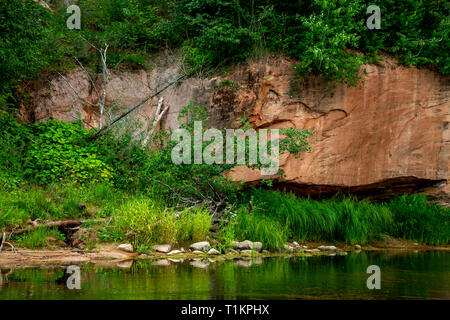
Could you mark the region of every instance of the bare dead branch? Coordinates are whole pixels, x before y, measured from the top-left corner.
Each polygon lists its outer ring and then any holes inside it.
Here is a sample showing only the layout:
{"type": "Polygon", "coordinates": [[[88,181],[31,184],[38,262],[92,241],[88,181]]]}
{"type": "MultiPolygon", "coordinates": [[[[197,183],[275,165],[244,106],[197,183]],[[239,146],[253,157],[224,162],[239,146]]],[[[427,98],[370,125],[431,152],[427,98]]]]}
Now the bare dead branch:
{"type": "Polygon", "coordinates": [[[71,84],[66,77],[59,72],[57,72],[66,82],[72,90],[75,93],[79,100],[83,101],[83,102],[92,106],[95,107],[98,105],[96,104],[94,104],[85,99],[81,97],[77,91],[71,84]]]}
{"type": "Polygon", "coordinates": [[[155,112],[154,118],[152,121],[151,127],[144,141],[143,142],[144,145],[147,145],[148,140],[159,128],[160,123],[163,117],[169,109],[170,105],[165,106],[163,110],[161,111],[163,105],[164,99],[165,98],[161,97],[158,102],[157,108],[155,112]]]}
{"type": "MultiPolygon", "coordinates": [[[[54,227],[58,227],[71,228],[79,226],[83,223],[88,222],[100,222],[108,220],[106,218],[104,219],[98,219],[76,220],[67,220],[49,221],[41,224],[37,223],[35,223],[31,226],[24,228],[20,229],[16,229],[9,232],[9,236],[14,235],[16,235],[26,233],[37,229],[43,227],[50,228],[54,227]]],[[[4,231],[4,235],[6,234],[4,231]]]]}
{"type": "Polygon", "coordinates": [[[101,97],[98,91],[94,81],[91,76],[89,72],[85,69],[81,62],[80,62],[76,56],[73,56],[73,57],[77,62],[82,69],[88,76],[96,94],[99,102],[101,99],[101,97]]]}
{"type": "Polygon", "coordinates": [[[99,137],[100,136],[108,129],[116,123],[137,109],[156,96],[157,96],[164,91],[187,76],[187,74],[183,74],[182,76],[171,82],[155,93],[146,98],[133,107],[128,110],[119,116],[110,123],[107,125],[103,127],[91,136],[90,139],[93,140],[99,137]]]}

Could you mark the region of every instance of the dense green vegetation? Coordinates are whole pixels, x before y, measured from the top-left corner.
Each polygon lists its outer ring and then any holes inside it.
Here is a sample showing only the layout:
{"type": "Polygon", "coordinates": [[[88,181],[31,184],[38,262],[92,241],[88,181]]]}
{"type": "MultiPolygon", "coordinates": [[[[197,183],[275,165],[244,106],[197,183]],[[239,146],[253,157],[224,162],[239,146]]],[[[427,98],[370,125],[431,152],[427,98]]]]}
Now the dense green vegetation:
{"type": "MultiPolygon", "coordinates": [[[[448,244],[450,235],[450,210],[428,203],[425,196],[402,196],[385,203],[375,203],[342,197],[319,201],[298,198],[294,195],[263,189],[243,189],[239,184],[232,184],[221,173],[231,169],[234,165],[174,165],[169,155],[173,144],[167,140],[167,133],[161,132],[156,136],[167,143],[160,148],[142,147],[141,140],[133,140],[129,132],[111,133],[93,141],[88,140],[90,132],[82,128],[81,123],[66,123],[54,120],[38,124],[20,124],[5,112],[0,117],[2,128],[0,135],[0,181],[2,188],[0,195],[0,229],[20,228],[32,220],[82,219],[113,218],[110,222],[95,227],[101,241],[131,241],[139,250],[148,251],[155,242],[180,243],[201,240],[208,236],[213,217],[207,204],[218,194],[225,202],[214,210],[224,210],[217,236],[220,248],[230,246],[233,240],[263,241],[265,249],[281,248],[287,240],[358,243],[365,244],[377,239],[384,234],[430,244],[448,244]]],[[[47,237],[59,238],[55,231],[42,228],[16,239],[20,244],[35,247],[43,246],[47,237]]],[[[295,154],[308,150],[307,139],[284,139],[284,149],[295,154]]],[[[189,106],[181,114],[183,127],[192,128],[192,120],[200,120],[201,108],[189,106]],[[200,112],[192,113],[193,108],[200,112]]]]}
{"type": "Polygon", "coordinates": [[[28,233],[23,234],[15,237],[16,241],[17,241],[18,245],[28,248],[32,248],[33,249],[38,248],[51,247],[52,244],[51,241],[59,241],[63,242],[65,239],[65,235],[60,232],[57,228],[46,228],[42,227],[28,233]]]}
{"type": "Polygon", "coordinates": [[[4,107],[14,105],[14,89],[22,80],[31,78],[44,70],[66,70],[76,66],[72,54],[95,72],[100,70],[97,52],[90,44],[101,47],[106,41],[110,46],[108,61],[112,68],[132,68],[146,66],[150,55],[165,48],[181,48],[192,70],[210,70],[220,65],[271,52],[284,53],[300,60],[296,68],[300,78],[312,73],[322,76],[331,81],[341,81],[353,86],[357,83],[361,64],[365,62],[380,62],[380,53],[384,52],[397,56],[402,64],[420,66],[427,65],[436,67],[443,74],[450,74],[449,2],[444,0],[423,1],[413,0],[403,1],[383,0],[376,3],[381,9],[381,30],[370,30],[366,27],[367,7],[375,3],[365,0],[302,0],[294,1],[254,0],[250,1],[230,0],[85,0],[77,2],[81,9],[82,30],[67,30],[66,25],[67,13],[63,1],[48,1],[54,12],[50,12],[31,0],[8,0],[0,3],[0,104],[4,107]]]}
{"type": "Polygon", "coordinates": [[[269,248],[273,249],[281,246],[288,240],[293,239],[300,242],[307,241],[330,242],[340,241],[352,244],[366,244],[385,235],[431,244],[447,244],[450,239],[450,210],[428,203],[425,195],[405,195],[397,197],[386,203],[378,203],[365,200],[359,201],[346,197],[339,197],[327,200],[315,201],[307,198],[301,199],[292,194],[286,194],[281,192],[261,189],[249,189],[243,198],[244,203],[252,202],[254,207],[250,213],[248,206],[240,208],[235,216],[230,218],[232,222],[225,227],[220,236],[225,244],[233,238],[248,239],[255,241],[261,241],[269,248]]]}
{"type": "MultiPolygon", "coordinates": [[[[308,241],[344,241],[348,243],[368,243],[384,234],[431,244],[449,244],[449,210],[428,203],[423,196],[403,196],[386,203],[375,203],[346,198],[317,201],[297,198],[293,195],[259,189],[243,189],[242,185],[230,183],[223,173],[233,169],[234,164],[210,165],[205,164],[175,165],[170,158],[175,142],[170,140],[170,132],[160,131],[143,146],[144,137],[137,137],[134,131],[118,125],[96,140],[88,140],[92,132],[83,128],[80,122],[66,123],[54,120],[37,124],[20,124],[13,115],[19,99],[26,104],[26,81],[46,72],[63,71],[76,67],[74,56],[94,74],[101,70],[95,47],[109,43],[108,62],[111,68],[147,68],[151,55],[167,49],[176,49],[183,54],[189,71],[213,72],[226,64],[240,62],[272,52],[297,58],[295,67],[299,81],[312,74],[351,85],[357,84],[361,74],[361,65],[366,62],[382,63],[380,55],[387,52],[406,65],[429,66],[444,74],[450,74],[448,2],[443,0],[423,1],[379,1],[381,12],[381,30],[370,30],[365,26],[367,6],[373,2],[362,0],[316,1],[228,0],[86,0],[77,2],[81,9],[82,30],[66,29],[66,8],[62,1],[49,1],[51,12],[31,0],[9,0],[0,2],[0,230],[22,227],[32,220],[112,217],[111,222],[99,228],[100,239],[106,241],[132,241],[140,250],[149,250],[151,243],[192,241],[204,239],[213,220],[219,220],[218,238],[221,246],[229,246],[232,240],[261,240],[266,248],[273,249],[282,246],[287,240],[308,241]],[[88,209],[79,209],[83,203],[88,209]]],[[[311,131],[288,128],[279,131],[286,136],[280,142],[280,151],[298,155],[310,151],[311,131]]],[[[180,114],[180,125],[193,134],[193,121],[207,121],[208,111],[191,103],[180,114]]],[[[27,247],[42,247],[46,237],[59,238],[57,231],[41,228],[15,239],[27,247]]],[[[235,84],[227,80],[218,85],[235,88],[235,84]]],[[[247,129],[249,125],[242,121],[242,127],[247,129]]],[[[262,168],[258,162],[253,168],[262,168]]]]}

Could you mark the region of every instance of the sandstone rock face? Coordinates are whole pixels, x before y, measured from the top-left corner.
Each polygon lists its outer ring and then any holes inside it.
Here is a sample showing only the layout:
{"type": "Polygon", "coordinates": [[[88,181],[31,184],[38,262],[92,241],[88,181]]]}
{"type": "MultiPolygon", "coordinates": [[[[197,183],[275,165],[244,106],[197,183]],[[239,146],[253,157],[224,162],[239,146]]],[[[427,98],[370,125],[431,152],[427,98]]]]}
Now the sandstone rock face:
{"type": "MultiPolygon", "coordinates": [[[[425,191],[445,203],[450,203],[449,171],[450,153],[450,79],[428,69],[398,66],[391,59],[386,59],[383,66],[367,65],[363,83],[358,87],[347,87],[343,85],[334,85],[327,89],[325,80],[312,76],[294,89],[291,81],[296,77],[292,68],[295,61],[282,57],[271,57],[262,60],[234,67],[226,75],[208,79],[193,77],[173,86],[161,95],[170,108],[161,125],[165,128],[178,126],[177,117],[180,109],[191,102],[212,107],[210,125],[225,128],[239,128],[238,118],[247,115],[254,128],[269,128],[292,127],[309,129],[315,133],[311,152],[298,159],[291,155],[280,155],[280,165],[287,175],[286,181],[277,183],[276,187],[314,196],[328,196],[338,191],[346,192],[366,197],[387,196],[397,193],[416,191],[425,191]],[[220,82],[225,79],[232,80],[233,86],[219,86],[220,82]]],[[[52,117],[68,121],[80,118],[89,126],[98,127],[98,111],[80,101],[63,79],[57,77],[43,82],[31,94],[31,114],[35,121],[42,121],[52,117]]],[[[134,72],[112,72],[112,78],[108,88],[106,120],[131,107],[159,88],[179,77],[177,67],[169,65],[148,71],[142,70],[134,72]]],[[[73,70],[65,76],[83,99],[96,103],[96,96],[89,79],[81,70],[73,70]]],[[[143,130],[147,128],[153,119],[158,97],[147,103],[126,121],[141,121],[143,130]]],[[[262,179],[259,171],[242,168],[235,168],[232,178],[256,183],[262,179]]]]}
{"type": "MultiPolygon", "coordinates": [[[[286,59],[271,59],[264,63],[258,63],[236,70],[231,76],[239,85],[239,90],[234,95],[235,111],[246,110],[254,127],[265,128],[295,127],[308,129],[315,132],[312,153],[302,155],[302,159],[296,159],[293,155],[281,156],[280,163],[287,176],[287,182],[279,183],[279,187],[313,195],[326,195],[341,190],[363,195],[386,194],[419,190],[426,190],[448,203],[450,189],[448,185],[450,156],[450,77],[444,77],[430,70],[402,67],[387,59],[383,67],[371,65],[365,66],[367,73],[361,86],[349,88],[343,85],[333,86],[327,90],[325,81],[312,77],[308,79],[294,91],[290,84],[294,76],[292,68],[293,61],[286,59]]],[[[257,182],[261,178],[259,172],[241,168],[235,173],[234,178],[257,182]]]]}
{"type": "MultiPolygon", "coordinates": [[[[35,83],[34,87],[30,92],[30,105],[21,109],[22,119],[30,121],[40,122],[54,118],[64,121],[82,120],[86,128],[99,128],[99,110],[85,101],[95,104],[99,101],[93,84],[101,94],[102,88],[101,78],[92,80],[80,67],[65,74],[66,80],[57,75],[44,75],[35,83]]],[[[168,84],[174,81],[180,76],[179,71],[177,57],[173,57],[173,61],[166,62],[159,67],[149,70],[141,70],[130,72],[118,72],[110,70],[110,79],[107,86],[106,108],[104,114],[105,123],[126,111],[168,84]]],[[[197,104],[208,105],[210,98],[214,91],[215,79],[203,79],[192,77],[168,88],[161,95],[150,100],[121,122],[129,126],[138,126],[138,130],[148,130],[154,117],[159,97],[164,97],[164,106],[170,106],[168,111],[161,122],[162,128],[177,127],[178,123],[177,117],[181,109],[192,101],[197,104]]]]}

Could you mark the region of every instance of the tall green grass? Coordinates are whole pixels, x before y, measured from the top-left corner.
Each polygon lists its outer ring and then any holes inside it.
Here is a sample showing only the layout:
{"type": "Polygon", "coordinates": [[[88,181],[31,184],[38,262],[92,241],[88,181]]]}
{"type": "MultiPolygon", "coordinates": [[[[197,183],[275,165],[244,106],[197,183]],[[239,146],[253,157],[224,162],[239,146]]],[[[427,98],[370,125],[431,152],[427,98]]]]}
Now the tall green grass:
{"type": "Polygon", "coordinates": [[[288,238],[303,241],[345,241],[349,243],[366,243],[387,229],[392,222],[392,214],[385,206],[376,206],[367,201],[356,201],[350,198],[346,198],[318,201],[298,198],[294,195],[275,191],[269,191],[261,189],[256,189],[250,194],[255,207],[255,216],[262,216],[276,221],[281,225],[285,226],[288,238]]]}
{"type": "Polygon", "coordinates": [[[58,240],[65,241],[65,236],[56,228],[50,228],[40,227],[30,232],[19,235],[14,238],[18,245],[24,247],[33,249],[45,247],[47,244],[47,237],[51,237],[58,240]]]}
{"type": "Polygon", "coordinates": [[[234,215],[227,218],[228,223],[221,224],[216,237],[219,242],[221,247],[227,248],[232,246],[232,241],[240,241],[244,240],[259,241],[263,243],[263,248],[268,249],[274,249],[282,247],[288,239],[287,229],[277,221],[271,218],[260,215],[254,215],[248,212],[247,208],[241,206],[234,215]]]}
{"type": "MultiPolygon", "coordinates": [[[[299,198],[292,194],[262,189],[250,189],[245,192],[238,211],[228,219],[230,223],[219,228],[217,237],[222,246],[231,246],[231,241],[244,240],[261,241],[266,249],[280,248],[287,240],[306,241],[322,241],[327,242],[342,241],[352,244],[356,243],[365,244],[385,234],[395,237],[433,245],[445,245],[449,243],[450,233],[450,210],[428,202],[424,195],[404,195],[383,203],[371,202],[367,200],[360,201],[347,197],[338,197],[326,200],[316,201],[306,198],[299,198]],[[249,213],[248,206],[250,200],[253,204],[253,210],[249,213]]],[[[107,241],[132,240],[136,246],[149,246],[155,243],[172,243],[203,240],[208,235],[212,216],[204,209],[177,211],[167,209],[162,199],[151,199],[137,195],[128,195],[106,184],[95,184],[81,187],[66,185],[51,185],[45,187],[26,185],[19,189],[0,190],[0,229],[9,229],[26,226],[29,219],[51,220],[108,217],[114,218],[102,231],[102,239],[107,241]],[[85,204],[86,210],[80,209],[80,204],[85,204]]],[[[39,230],[24,240],[30,248],[42,245],[45,231],[39,230]]]]}
{"type": "Polygon", "coordinates": [[[408,196],[405,195],[392,199],[388,205],[394,216],[395,223],[392,227],[392,235],[397,237],[414,240],[414,241],[437,245],[444,245],[449,243],[450,237],[450,209],[444,209],[435,204],[428,203],[425,195],[416,195],[408,196]]]}
{"type": "Polygon", "coordinates": [[[274,249],[282,247],[286,243],[288,236],[288,229],[278,221],[261,215],[253,215],[246,213],[238,215],[236,226],[236,234],[241,241],[245,239],[253,241],[261,241],[265,249],[274,249]]]}
{"type": "Polygon", "coordinates": [[[204,240],[209,233],[212,217],[207,210],[203,209],[187,210],[180,212],[176,212],[165,207],[147,198],[142,198],[136,197],[126,202],[116,210],[114,218],[111,232],[117,235],[117,240],[131,239],[136,247],[148,247],[153,244],[162,243],[166,243],[173,244],[179,242],[204,240]]]}
{"type": "Polygon", "coordinates": [[[240,235],[259,241],[267,240],[272,247],[276,241],[265,235],[272,232],[266,229],[270,228],[277,229],[284,238],[303,241],[343,241],[353,244],[357,243],[365,244],[379,237],[383,234],[388,234],[398,237],[422,242],[430,244],[449,244],[449,210],[428,203],[425,196],[413,195],[396,198],[388,203],[374,203],[367,200],[358,201],[348,197],[337,197],[329,200],[315,201],[308,198],[299,198],[292,194],[262,189],[251,189],[244,197],[244,203],[252,201],[254,208],[252,216],[244,215],[238,218],[237,229],[240,235]]]}

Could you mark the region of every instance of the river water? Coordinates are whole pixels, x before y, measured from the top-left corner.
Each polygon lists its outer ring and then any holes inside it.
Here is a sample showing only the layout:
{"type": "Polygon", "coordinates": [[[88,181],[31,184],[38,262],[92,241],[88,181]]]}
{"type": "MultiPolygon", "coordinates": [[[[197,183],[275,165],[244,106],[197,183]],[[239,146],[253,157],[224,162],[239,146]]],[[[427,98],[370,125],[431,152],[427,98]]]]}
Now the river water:
{"type": "Polygon", "coordinates": [[[149,261],[123,262],[114,267],[101,267],[91,264],[80,265],[80,281],[81,289],[67,289],[67,275],[63,267],[22,267],[1,269],[0,300],[7,299],[450,299],[450,252],[439,251],[415,252],[390,252],[372,252],[352,253],[346,256],[281,257],[248,260],[220,261],[213,262],[205,261],[149,261]],[[371,265],[378,265],[381,271],[381,289],[368,290],[366,268],[371,265]]]}

